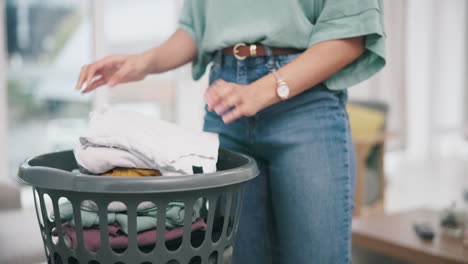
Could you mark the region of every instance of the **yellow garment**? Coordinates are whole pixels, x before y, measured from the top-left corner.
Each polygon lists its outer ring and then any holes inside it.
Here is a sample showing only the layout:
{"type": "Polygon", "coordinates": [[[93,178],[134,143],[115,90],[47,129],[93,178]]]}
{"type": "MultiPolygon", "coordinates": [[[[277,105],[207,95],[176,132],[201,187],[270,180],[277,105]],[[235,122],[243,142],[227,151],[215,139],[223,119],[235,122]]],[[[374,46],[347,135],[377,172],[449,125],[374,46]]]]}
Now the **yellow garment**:
{"type": "Polygon", "coordinates": [[[130,177],[149,176],[161,176],[162,174],[157,170],[143,169],[123,168],[116,168],[112,170],[103,174],[100,175],[103,176],[111,176],[130,177]]]}
{"type": "Polygon", "coordinates": [[[350,121],[351,132],[353,139],[357,139],[375,135],[381,132],[385,121],[385,117],[384,113],[361,106],[351,104],[347,104],[347,109],[350,121]]]}

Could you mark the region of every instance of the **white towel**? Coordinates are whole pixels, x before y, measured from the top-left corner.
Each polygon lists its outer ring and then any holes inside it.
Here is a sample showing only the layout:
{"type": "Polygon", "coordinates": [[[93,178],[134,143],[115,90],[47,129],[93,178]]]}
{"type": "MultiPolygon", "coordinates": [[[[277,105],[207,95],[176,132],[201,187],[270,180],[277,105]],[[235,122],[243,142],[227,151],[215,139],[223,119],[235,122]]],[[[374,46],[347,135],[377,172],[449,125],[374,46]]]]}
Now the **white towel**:
{"type": "Polygon", "coordinates": [[[134,112],[117,110],[110,108],[103,108],[91,113],[88,127],[80,136],[80,145],[75,148],[74,153],[78,163],[87,170],[94,173],[103,173],[116,167],[121,167],[147,169],[156,169],[162,172],[174,172],[170,175],[193,174],[192,166],[202,167],[204,173],[216,172],[216,164],[218,155],[219,139],[217,134],[204,132],[192,132],[171,123],[153,118],[134,112]]]}

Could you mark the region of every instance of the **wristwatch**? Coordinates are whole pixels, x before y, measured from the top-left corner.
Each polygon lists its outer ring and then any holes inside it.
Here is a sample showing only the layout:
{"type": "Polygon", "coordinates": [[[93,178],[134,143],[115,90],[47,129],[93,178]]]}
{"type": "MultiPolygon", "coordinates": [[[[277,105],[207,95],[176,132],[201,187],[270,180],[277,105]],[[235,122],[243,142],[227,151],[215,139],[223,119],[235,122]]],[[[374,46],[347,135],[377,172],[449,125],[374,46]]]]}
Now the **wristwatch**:
{"type": "Polygon", "coordinates": [[[282,100],[284,100],[288,98],[289,97],[290,89],[288,85],[282,78],[279,73],[276,69],[274,69],[271,71],[275,78],[277,82],[277,86],[276,91],[278,97],[282,100]]]}

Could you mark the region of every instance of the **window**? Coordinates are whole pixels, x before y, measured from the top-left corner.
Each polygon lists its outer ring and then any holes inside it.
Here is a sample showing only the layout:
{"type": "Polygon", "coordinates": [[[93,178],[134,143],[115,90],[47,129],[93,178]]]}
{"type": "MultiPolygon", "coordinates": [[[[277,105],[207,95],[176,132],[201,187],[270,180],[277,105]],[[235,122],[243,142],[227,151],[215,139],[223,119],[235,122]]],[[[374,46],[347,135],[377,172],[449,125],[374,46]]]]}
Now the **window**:
{"type": "Polygon", "coordinates": [[[86,118],[91,106],[89,96],[80,96],[73,90],[80,67],[91,60],[92,56],[91,22],[89,1],[75,0],[9,0],[5,2],[6,22],[7,72],[8,128],[8,140],[9,170],[11,177],[15,175],[19,163],[28,157],[42,153],[71,148],[76,144],[79,133],[86,123],[86,118]]]}
{"type": "Polygon", "coordinates": [[[160,44],[172,34],[176,28],[182,1],[152,0],[140,0],[136,2],[131,0],[94,1],[86,0],[7,0],[4,5],[5,9],[5,40],[7,48],[6,76],[8,109],[8,148],[9,176],[14,178],[20,163],[29,157],[49,152],[70,149],[76,145],[80,132],[85,128],[89,112],[95,107],[104,103],[153,115],[160,118],[176,122],[186,127],[200,129],[204,112],[202,96],[207,80],[195,84],[191,79],[189,64],[178,70],[149,77],[141,82],[118,86],[112,89],[100,88],[97,92],[84,96],[73,90],[76,83],[79,71],[82,66],[106,55],[120,53],[128,54],[138,52],[160,44]]]}
{"type": "MultiPolygon", "coordinates": [[[[99,57],[111,54],[124,54],[139,53],[162,43],[176,30],[179,6],[176,1],[158,0],[139,0],[137,5],[133,0],[109,0],[105,8],[104,27],[103,27],[105,54],[100,54],[99,57]]],[[[98,96],[105,97],[102,101],[119,108],[129,109],[171,121],[175,121],[175,96],[177,84],[176,73],[172,71],[164,74],[149,76],[141,82],[123,85],[110,89],[103,89],[106,93],[98,93],[98,96]]]]}

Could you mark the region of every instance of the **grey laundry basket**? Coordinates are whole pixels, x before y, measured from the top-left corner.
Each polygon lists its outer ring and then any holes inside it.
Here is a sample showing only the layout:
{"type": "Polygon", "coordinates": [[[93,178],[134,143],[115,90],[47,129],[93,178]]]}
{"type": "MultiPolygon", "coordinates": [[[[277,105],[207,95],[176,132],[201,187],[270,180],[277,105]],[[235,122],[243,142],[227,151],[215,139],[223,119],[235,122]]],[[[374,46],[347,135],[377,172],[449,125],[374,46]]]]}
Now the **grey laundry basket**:
{"type": "Polygon", "coordinates": [[[48,262],[52,264],[78,263],[83,264],[185,264],[190,263],[215,264],[230,263],[241,211],[245,187],[245,182],[257,176],[259,172],[254,160],[248,156],[226,150],[220,148],[216,173],[196,174],[187,176],[147,177],[109,177],[78,174],[71,172],[78,168],[72,151],[57,152],[30,158],[19,167],[18,177],[21,181],[32,186],[35,198],[36,210],[48,262]],[[110,248],[107,217],[107,205],[114,201],[123,202],[127,208],[128,222],[128,246],[118,250],[110,248]],[[156,245],[139,246],[137,239],[137,205],[147,201],[153,202],[157,208],[156,245]],[[88,250],[84,242],[80,205],[85,200],[93,201],[98,205],[99,227],[107,227],[96,229],[101,242],[100,247],[97,251],[88,250]],[[185,214],[182,238],[166,241],[165,236],[166,210],[159,210],[172,201],[182,201],[185,206],[185,214]],[[59,204],[63,201],[68,201],[72,204],[76,235],[76,244],[72,246],[68,235],[64,236],[64,223],[56,216],[54,221],[49,216],[53,209],[55,216],[59,215],[59,204]],[[203,206],[199,213],[206,223],[206,230],[191,232],[193,203],[201,198],[203,199],[203,206]]]}

